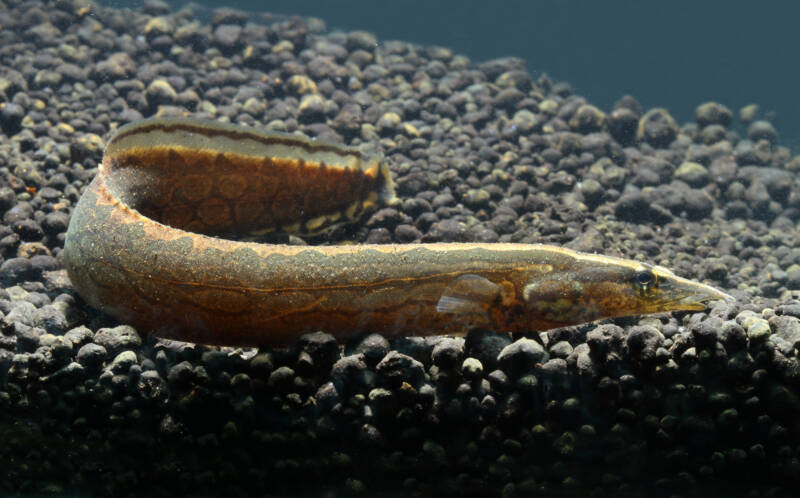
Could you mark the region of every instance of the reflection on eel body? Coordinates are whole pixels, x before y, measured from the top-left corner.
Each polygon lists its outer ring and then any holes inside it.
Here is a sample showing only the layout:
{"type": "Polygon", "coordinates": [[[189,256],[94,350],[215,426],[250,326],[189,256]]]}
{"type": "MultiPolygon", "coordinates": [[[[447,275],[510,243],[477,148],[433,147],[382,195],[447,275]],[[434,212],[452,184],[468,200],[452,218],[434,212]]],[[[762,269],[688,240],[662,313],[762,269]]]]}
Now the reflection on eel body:
{"type": "Polygon", "coordinates": [[[334,225],[358,221],[366,212],[398,202],[387,166],[355,149],[290,135],[259,132],[245,127],[185,119],[151,119],[121,127],[108,143],[99,173],[85,191],[71,218],[64,250],[64,262],[76,290],[91,306],[161,337],[223,345],[287,345],[306,332],[324,330],[343,340],[367,332],[395,335],[461,334],[475,327],[522,333],[581,323],[603,318],[677,310],[701,310],[709,300],[732,298],[714,288],[678,277],[663,267],[544,245],[459,243],[309,246],[254,243],[227,238],[278,232],[302,234],[320,233],[334,225]]]}

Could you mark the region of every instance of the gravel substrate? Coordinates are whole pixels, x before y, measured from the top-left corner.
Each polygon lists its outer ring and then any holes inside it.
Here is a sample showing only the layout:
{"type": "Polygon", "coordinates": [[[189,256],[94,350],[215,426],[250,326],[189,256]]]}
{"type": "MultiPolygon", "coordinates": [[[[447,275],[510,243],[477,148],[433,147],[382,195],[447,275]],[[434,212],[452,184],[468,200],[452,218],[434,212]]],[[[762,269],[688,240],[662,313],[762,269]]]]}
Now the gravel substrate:
{"type": "Polygon", "coordinates": [[[777,132],[751,105],[737,113],[714,101],[698,106],[695,123],[677,124],[666,109],[642,109],[633,97],[624,97],[607,113],[545,76],[533,80],[521,59],[507,58],[477,64],[449,49],[380,40],[370,33],[331,31],[318,19],[277,18],[218,8],[205,18],[188,9],[173,13],[159,1],[146,1],[139,12],[85,6],[81,2],[0,1],[0,493],[61,493],[72,489],[92,496],[650,496],[791,496],[800,484],[800,228],[800,158],[778,144],[777,132]],[[391,341],[374,334],[345,345],[319,331],[286,350],[232,349],[159,340],[90,310],[74,292],[59,259],[72,207],[96,172],[105,140],[117,126],[152,115],[194,115],[380,149],[394,174],[402,203],[314,243],[346,241],[388,243],[451,241],[545,242],[654,262],[731,292],[739,302],[719,304],[709,311],[623,319],[517,337],[477,331],[464,338],[404,338],[391,341]]]}

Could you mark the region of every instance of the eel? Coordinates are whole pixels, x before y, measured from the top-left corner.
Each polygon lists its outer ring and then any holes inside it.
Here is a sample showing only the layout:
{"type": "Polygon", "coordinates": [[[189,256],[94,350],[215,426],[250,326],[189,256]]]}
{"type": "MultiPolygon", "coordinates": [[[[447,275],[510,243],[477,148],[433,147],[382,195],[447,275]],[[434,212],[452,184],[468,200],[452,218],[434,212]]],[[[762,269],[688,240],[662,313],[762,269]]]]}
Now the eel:
{"type": "Polygon", "coordinates": [[[155,118],[121,126],[107,144],[99,170],[72,213],[62,258],[76,292],[92,307],[162,338],[219,345],[274,346],[290,344],[303,334],[321,329],[343,341],[370,331],[388,336],[462,334],[474,328],[523,334],[613,317],[705,308],[709,301],[733,298],[711,286],[681,278],[661,266],[541,244],[491,243],[442,243],[305,246],[261,243],[243,240],[273,231],[294,234],[319,234],[338,224],[356,222],[366,213],[398,202],[388,167],[381,160],[351,148],[294,135],[263,132],[241,126],[181,118],[155,118]]]}

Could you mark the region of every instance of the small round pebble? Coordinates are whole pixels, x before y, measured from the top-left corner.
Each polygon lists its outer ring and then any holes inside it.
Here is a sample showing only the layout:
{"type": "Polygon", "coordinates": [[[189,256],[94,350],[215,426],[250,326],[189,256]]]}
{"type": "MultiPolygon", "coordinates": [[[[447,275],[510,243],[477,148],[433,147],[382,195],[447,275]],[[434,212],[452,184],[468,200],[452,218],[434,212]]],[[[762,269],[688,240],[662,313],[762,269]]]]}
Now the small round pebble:
{"type": "Polygon", "coordinates": [[[80,347],[76,356],[77,361],[83,366],[89,370],[95,370],[100,368],[103,364],[107,356],[107,349],[100,345],[93,343],[89,343],[80,347]]]}
{"type": "Polygon", "coordinates": [[[531,339],[526,338],[522,338],[504,347],[497,357],[498,364],[512,376],[517,376],[523,373],[531,370],[538,364],[546,361],[547,354],[543,347],[537,342],[531,339]]]}

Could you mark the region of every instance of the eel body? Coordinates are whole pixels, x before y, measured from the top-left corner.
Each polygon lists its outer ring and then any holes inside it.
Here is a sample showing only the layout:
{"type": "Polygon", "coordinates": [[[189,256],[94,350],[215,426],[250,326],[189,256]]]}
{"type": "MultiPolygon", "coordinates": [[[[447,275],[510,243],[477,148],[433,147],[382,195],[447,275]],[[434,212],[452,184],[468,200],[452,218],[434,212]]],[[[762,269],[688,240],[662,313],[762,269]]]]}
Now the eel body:
{"type": "Polygon", "coordinates": [[[397,202],[387,165],[354,149],[291,135],[262,133],[245,127],[185,119],[152,119],[121,127],[108,143],[99,172],[76,205],[68,230],[62,259],[77,291],[91,306],[158,336],[180,340],[227,345],[278,345],[290,343],[302,334],[320,329],[343,339],[367,332],[395,335],[460,334],[475,326],[520,333],[582,323],[602,318],[668,311],[704,309],[706,301],[731,298],[715,288],[678,277],[665,268],[629,260],[576,252],[555,246],[522,244],[417,244],[297,246],[248,242],[232,238],[275,231],[303,234],[319,233],[336,224],[355,222],[372,209],[397,202]]]}

